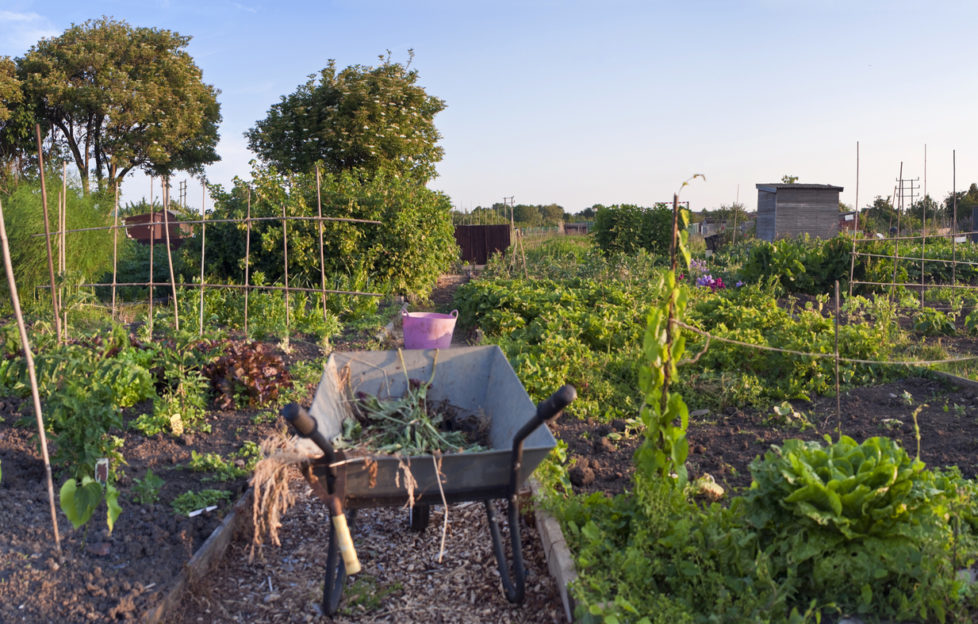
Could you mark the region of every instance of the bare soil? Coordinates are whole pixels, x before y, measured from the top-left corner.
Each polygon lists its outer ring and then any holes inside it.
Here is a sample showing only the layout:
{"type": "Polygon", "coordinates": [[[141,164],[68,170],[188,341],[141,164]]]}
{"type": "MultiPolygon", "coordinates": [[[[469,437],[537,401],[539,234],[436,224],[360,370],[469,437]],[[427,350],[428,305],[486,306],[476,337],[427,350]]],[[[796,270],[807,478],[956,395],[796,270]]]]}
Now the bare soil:
{"type": "MultiPolygon", "coordinates": [[[[796,415],[782,418],[774,413],[729,408],[721,413],[693,413],[687,435],[690,449],[687,465],[691,479],[709,474],[731,494],[750,486],[750,462],[787,438],[821,440],[825,434],[836,438],[839,431],[860,442],[872,436],[887,436],[899,441],[910,455],[917,455],[917,444],[913,412],[923,404],[917,418],[920,434],[920,458],[930,467],[957,466],[965,477],[974,478],[978,472],[978,390],[931,378],[912,377],[888,384],[844,390],[840,398],[841,420],[837,414],[836,397],[820,397],[811,403],[794,401],[796,415]],[[913,398],[910,404],[904,397],[905,391],[913,398]]],[[[616,494],[629,488],[633,471],[632,457],[640,441],[639,435],[615,441],[608,434],[624,431],[623,423],[602,424],[578,420],[565,414],[551,428],[557,437],[568,443],[571,480],[577,491],[616,494]]]]}
{"type": "MultiPolygon", "coordinates": [[[[272,434],[279,424],[254,417],[269,412],[261,409],[208,412],[211,433],[186,434],[177,438],[161,434],[149,437],[127,428],[112,433],[126,440],[121,450],[127,465],[120,467],[118,485],[123,511],[110,535],[106,525],[104,504],[97,510],[88,524],[75,530],[58,507],[57,514],[63,560],[59,560],[55,546],[44,467],[39,450],[33,406],[29,400],[0,399],[0,579],[0,622],[60,622],[133,621],[155,605],[172,585],[183,566],[219,524],[229,505],[191,518],[175,514],[169,503],[183,492],[208,488],[230,490],[232,503],[247,489],[246,477],[227,482],[209,480],[210,473],[187,470],[192,451],[228,456],[248,440],[258,441],[272,434]],[[157,503],[136,503],[133,486],[150,470],[164,480],[157,503]]],[[[287,362],[322,355],[318,347],[306,343],[283,355],[287,362]]],[[[153,407],[147,402],[124,411],[125,424],[153,407]]],[[[67,476],[55,473],[54,497],[67,476]]]]}

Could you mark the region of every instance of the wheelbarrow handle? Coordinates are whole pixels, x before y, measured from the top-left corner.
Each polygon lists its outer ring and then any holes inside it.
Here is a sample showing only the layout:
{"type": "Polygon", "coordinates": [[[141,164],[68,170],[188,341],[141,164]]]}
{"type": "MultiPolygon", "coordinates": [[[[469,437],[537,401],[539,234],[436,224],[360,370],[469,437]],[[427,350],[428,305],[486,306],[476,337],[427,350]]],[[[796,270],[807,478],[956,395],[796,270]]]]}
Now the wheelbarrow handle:
{"type": "Polygon", "coordinates": [[[524,440],[535,430],[545,422],[557,417],[564,408],[577,398],[577,393],[574,386],[568,384],[561,387],[547,399],[538,404],[535,415],[514,435],[511,459],[511,474],[509,490],[510,496],[515,496],[516,489],[519,484],[519,473],[522,464],[523,446],[524,440]]]}
{"type": "Polygon", "coordinates": [[[306,409],[295,403],[291,403],[282,408],[281,414],[285,419],[293,428],[300,437],[309,438],[322,450],[328,463],[332,464],[335,460],[335,456],[333,448],[330,442],[319,432],[316,420],[310,415],[306,409]]]}
{"type": "Polygon", "coordinates": [[[552,419],[560,414],[564,408],[576,399],[577,393],[574,386],[568,384],[561,387],[548,398],[538,404],[535,415],[517,432],[514,438],[514,450],[517,444],[522,444],[523,440],[542,424],[552,419]]]}
{"type": "Polygon", "coordinates": [[[340,497],[335,494],[334,489],[335,476],[329,465],[335,461],[335,455],[331,443],[319,432],[316,420],[310,415],[306,409],[293,402],[282,409],[282,414],[286,421],[290,423],[299,436],[311,439],[323,452],[327,463],[327,488],[329,495],[327,503],[331,516],[339,551],[342,557],[347,575],[356,574],[362,569],[352,540],[340,497]]]}

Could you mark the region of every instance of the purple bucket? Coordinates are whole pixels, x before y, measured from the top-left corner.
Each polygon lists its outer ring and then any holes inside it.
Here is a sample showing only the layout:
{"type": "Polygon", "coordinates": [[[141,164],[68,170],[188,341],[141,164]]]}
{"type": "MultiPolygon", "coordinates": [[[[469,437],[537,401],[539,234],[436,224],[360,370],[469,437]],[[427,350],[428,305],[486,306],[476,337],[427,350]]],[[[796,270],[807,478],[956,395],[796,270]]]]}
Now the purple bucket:
{"type": "Polygon", "coordinates": [[[454,328],[458,314],[458,310],[454,310],[449,314],[426,312],[416,312],[412,313],[402,310],[402,321],[404,340],[404,348],[409,349],[442,349],[449,348],[451,344],[454,328]]]}

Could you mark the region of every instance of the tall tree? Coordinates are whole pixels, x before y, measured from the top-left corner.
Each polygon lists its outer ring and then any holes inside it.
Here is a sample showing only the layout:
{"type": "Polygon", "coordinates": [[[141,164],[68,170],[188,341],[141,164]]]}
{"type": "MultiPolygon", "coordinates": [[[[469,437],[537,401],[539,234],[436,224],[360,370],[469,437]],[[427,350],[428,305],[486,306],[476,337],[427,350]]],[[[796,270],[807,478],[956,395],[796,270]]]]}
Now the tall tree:
{"type": "Polygon", "coordinates": [[[203,82],[201,72],[185,49],[190,38],[168,30],[133,26],[105,17],[69,27],[62,35],[36,43],[18,63],[18,73],[26,97],[39,119],[54,130],[54,140],[75,161],[86,193],[93,173],[100,187],[109,187],[136,168],[160,175],[181,169],[200,174],[203,165],[220,159],[214,151],[218,140],[217,126],[221,119],[216,88],[203,82]]]}
{"type": "Polygon", "coordinates": [[[539,210],[541,214],[543,223],[551,226],[559,224],[564,218],[564,211],[562,207],[556,204],[545,205],[540,206],[539,210]]]}
{"type": "Polygon", "coordinates": [[[19,81],[16,76],[16,64],[8,57],[0,57],[0,123],[7,121],[10,117],[12,113],[12,107],[22,99],[19,81]]]}
{"type": "Polygon", "coordinates": [[[369,173],[383,167],[425,182],[435,176],[435,165],[443,157],[443,149],[436,145],[440,135],[434,125],[434,116],[445,108],[444,100],[428,95],[417,83],[419,73],[409,67],[414,51],[410,51],[408,64],[392,63],[389,56],[380,58],[381,64],[375,67],[355,65],[338,72],[332,59],[322,71],[269,109],[267,116],[246,133],[250,148],[264,161],[284,171],[302,173],[310,171],[317,161],[322,161],[327,172],[338,172],[358,168],[369,173]]]}
{"type": "Polygon", "coordinates": [[[532,227],[541,225],[542,221],[542,216],[539,207],[534,205],[517,204],[513,209],[513,218],[516,223],[524,227],[532,227]]]}
{"type": "Polygon", "coordinates": [[[23,95],[20,82],[16,75],[16,64],[8,57],[0,57],[0,169],[0,186],[8,178],[21,169],[23,161],[22,155],[28,145],[27,141],[33,128],[34,117],[23,104],[23,95]]]}

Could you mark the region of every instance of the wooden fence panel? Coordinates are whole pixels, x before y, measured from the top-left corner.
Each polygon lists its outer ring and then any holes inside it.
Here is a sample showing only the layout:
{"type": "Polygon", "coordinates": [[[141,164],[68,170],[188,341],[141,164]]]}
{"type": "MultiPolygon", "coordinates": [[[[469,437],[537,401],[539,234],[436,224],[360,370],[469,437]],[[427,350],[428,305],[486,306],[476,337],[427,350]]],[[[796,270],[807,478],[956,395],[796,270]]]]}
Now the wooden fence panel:
{"type": "Polygon", "coordinates": [[[455,225],[455,239],[461,250],[461,259],[467,263],[479,265],[487,264],[489,258],[493,253],[505,251],[511,245],[511,231],[509,225],[455,225]]]}

